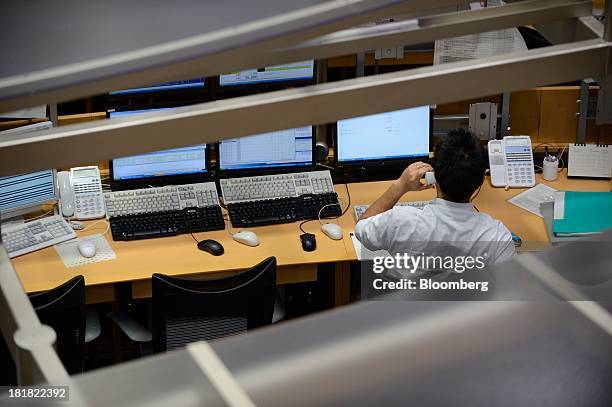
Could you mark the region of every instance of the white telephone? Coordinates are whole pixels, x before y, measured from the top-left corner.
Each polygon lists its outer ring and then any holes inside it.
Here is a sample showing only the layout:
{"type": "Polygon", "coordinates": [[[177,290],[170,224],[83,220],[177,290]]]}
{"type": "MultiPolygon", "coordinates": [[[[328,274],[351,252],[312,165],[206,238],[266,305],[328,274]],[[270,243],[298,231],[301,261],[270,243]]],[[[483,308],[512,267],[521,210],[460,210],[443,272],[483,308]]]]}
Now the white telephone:
{"type": "Polygon", "coordinates": [[[502,140],[491,140],[488,144],[488,149],[491,179],[492,185],[496,187],[511,187],[515,188],[535,186],[535,176],[533,156],[531,145],[531,141],[529,136],[507,136],[502,140]]]}
{"type": "Polygon", "coordinates": [[[60,196],[60,203],[63,217],[73,217],[78,220],[84,220],[105,217],[105,206],[99,170],[97,166],[71,168],[70,172],[64,171],[58,173],[58,185],[60,196]]]}

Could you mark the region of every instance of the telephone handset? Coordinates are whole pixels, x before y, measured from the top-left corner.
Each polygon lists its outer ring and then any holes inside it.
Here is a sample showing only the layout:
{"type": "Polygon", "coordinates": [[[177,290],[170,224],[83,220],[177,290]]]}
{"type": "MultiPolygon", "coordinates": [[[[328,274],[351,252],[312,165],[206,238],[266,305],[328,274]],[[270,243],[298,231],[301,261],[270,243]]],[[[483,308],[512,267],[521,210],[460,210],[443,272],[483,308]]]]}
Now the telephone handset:
{"type": "Polygon", "coordinates": [[[97,166],[71,168],[70,172],[64,171],[58,173],[58,185],[59,189],[61,210],[64,217],[73,217],[78,220],[84,220],[105,217],[105,206],[99,170],[97,166]]]}
{"type": "Polygon", "coordinates": [[[491,182],[494,187],[533,187],[535,184],[535,176],[533,156],[531,146],[531,141],[529,136],[507,136],[502,140],[491,140],[488,144],[488,148],[491,182]]]}

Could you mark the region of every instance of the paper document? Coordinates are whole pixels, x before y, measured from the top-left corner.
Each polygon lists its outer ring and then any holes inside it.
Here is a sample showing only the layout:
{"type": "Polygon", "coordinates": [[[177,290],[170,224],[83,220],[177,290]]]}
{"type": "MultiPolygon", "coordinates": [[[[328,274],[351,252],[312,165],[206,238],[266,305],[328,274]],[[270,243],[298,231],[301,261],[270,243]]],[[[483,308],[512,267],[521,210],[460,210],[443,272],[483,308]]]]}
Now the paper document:
{"type": "Polygon", "coordinates": [[[540,209],[540,204],[547,201],[554,201],[554,193],[558,190],[541,183],[509,199],[508,202],[512,204],[528,211],[540,217],[543,217],[542,213],[540,209]]]}
{"type": "Polygon", "coordinates": [[[376,257],[384,257],[391,256],[389,252],[384,250],[372,251],[368,249],[364,246],[361,243],[351,231],[350,235],[357,255],[358,260],[370,260],[376,257]]]}
{"type": "MultiPolygon", "coordinates": [[[[495,31],[474,34],[451,38],[436,40],[434,50],[434,65],[481,58],[521,51],[527,51],[527,47],[517,28],[509,28],[495,31]]],[[[503,6],[504,2],[500,0],[488,0],[488,7],[503,6]]],[[[481,8],[478,2],[470,4],[470,9],[476,9],[481,8]]]]}

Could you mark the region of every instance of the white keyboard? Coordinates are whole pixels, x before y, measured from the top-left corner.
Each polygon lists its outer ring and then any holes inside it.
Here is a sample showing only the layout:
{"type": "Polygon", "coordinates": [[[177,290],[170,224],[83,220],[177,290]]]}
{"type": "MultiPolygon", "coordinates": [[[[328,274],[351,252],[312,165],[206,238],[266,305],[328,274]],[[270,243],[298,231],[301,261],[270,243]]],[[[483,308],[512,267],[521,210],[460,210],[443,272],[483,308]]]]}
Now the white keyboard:
{"type": "Polygon", "coordinates": [[[271,175],[224,179],[220,180],[221,189],[225,204],[253,201],[257,200],[296,197],[305,194],[318,194],[334,192],[333,184],[330,171],[319,171],[271,175]]]}
{"type": "Polygon", "coordinates": [[[76,237],[75,232],[61,216],[56,215],[25,223],[17,224],[11,224],[7,226],[2,226],[2,242],[8,252],[10,258],[18,256],[54,245],[76,237]]]}
{"type": "Polygon", "coordinates": [[[107,218],[122,215],[129,215],[162,211],[177,210],[183,209],[189,207],[199,207],[214,206],[219,204],[216,187],[214,182],[208,182],[204,183],[200,183],[120,191],[104,193],[107,218]]]}
{"type": "MultiPolygon", "coordinates": [[[[394,206],[410,206],[414,207],[418,209],[423,209],[426,205],[430,204],[433,200],[429,200],[425,201],[417,201],[403,202],[399,202],[394,206]]],[[[368,209],[369,205],[354,205],[354,209],[356,220],[359,220],[363,213],[368,209]]]]}

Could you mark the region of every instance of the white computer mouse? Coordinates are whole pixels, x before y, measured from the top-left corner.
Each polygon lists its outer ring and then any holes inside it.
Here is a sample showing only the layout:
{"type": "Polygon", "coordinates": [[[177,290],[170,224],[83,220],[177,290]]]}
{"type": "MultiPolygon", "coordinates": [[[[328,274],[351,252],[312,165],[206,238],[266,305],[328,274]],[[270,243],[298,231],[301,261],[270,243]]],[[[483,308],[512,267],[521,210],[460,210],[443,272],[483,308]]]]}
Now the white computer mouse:
{"type": "Polygon", "coordinates": [[[237,233],[233,234],[233,239],[238,242],[252,247],[258,246],[260,242],[258,237],[254,232],[248,231],[244,230],[246,231],[241,231],[237,233]]]}
{"type": "Polygon", "coordinates": [[[334,240],[341,240],[343,237],[343,233],[342,229],[338,224],[332,223],[326,223],[321,226],[321,228],[322,232],[328,236],[330,238],[334,240]]]}
{"type": "Polygon", "coordinates": [[[95,256],[97,248],[94,242],[83,240],[78,243],[78,250],[83,257],[90,258],[95,256]]]}

